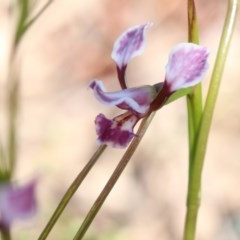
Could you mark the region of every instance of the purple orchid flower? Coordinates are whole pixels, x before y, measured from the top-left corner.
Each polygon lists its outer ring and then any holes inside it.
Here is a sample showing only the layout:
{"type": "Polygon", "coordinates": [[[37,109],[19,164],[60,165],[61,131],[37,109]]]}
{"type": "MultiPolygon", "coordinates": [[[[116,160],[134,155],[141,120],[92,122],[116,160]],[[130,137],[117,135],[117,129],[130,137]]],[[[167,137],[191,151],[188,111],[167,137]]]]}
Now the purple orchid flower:
{"type": "Polygon", "coordinates": [[[35,193],[36,181],[32,181],[27,184],[27,185],[19,187],[14,186],[11,184],[4,184],[4,185],[0,187],[0,227],[3,228],[8,229],[13,221],[14,221],[18,219],[24,219],[32,216],[36,213],[37,203],[36,205],[35,193]]]}
{"type": "Polygon", "coordinates": [[[96,130],[98,137],[97,141],[102,144],[107,144],[114,147],[126,147],[135,135],[133,129],[137,122],[150,112],[155,111],[162,107],[173,93],[183,88],[192,87],[199,83],[203,78],[207,70],[208,66],[207,60],[208,56],[208,50],[204,47],[191,43],[181,43],[175,46],[170,53],[168,62],[166,68],[166,72],[165,81],[152,86],[142,86],[134,88],[127,88],[125,77],[125,72],[128,64],[131,59],[143,53],[146,43],[145,32],[153,24],[139,25],[129,29],[121,35],[116,41],[111,55],[117,66],[118,77],[122,90],[113,92],[106,92],[103,83],[98,80],[93,80],[89,86],[93,91],[96,98],[102,103],[107,105],[116,106],[121,109],[127,110],[126,112],[112,119],[106,118],[103,114],[99,114],[96,118],[95,122],[96,126],[96,130]]]}
{"type": "Polygon", "coordinates": [[[131,140],[134,136],[133,129],[139,120],[145,116],[150,109],[150,103],[153,101],[157,94],[155,87],[149,86],[144,86],[137,88],[130,88],[115,92],[106,92],[103,85],[101,81],[97,80],[93,80],[89,86],[94,92],[95,97],[102,103],[108,105],[116,106],[123,109],[128,111],[116,117],[111,120],[107,118],[102,114],[99,114],[96,118],[95,122],[96,126],[96,130],[98,137],[98,142],[108,144],[114,147],[126,147],[131,140]]]}

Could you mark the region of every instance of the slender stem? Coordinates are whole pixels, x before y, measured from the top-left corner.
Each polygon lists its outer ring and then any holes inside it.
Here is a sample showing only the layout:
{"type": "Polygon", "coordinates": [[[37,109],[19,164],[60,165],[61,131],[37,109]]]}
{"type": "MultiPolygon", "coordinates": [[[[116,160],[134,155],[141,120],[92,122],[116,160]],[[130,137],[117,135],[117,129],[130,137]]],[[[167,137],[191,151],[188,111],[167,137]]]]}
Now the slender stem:
{"type": "Polygon", "coordinates": [[[138,130],[137,135],[133,140],[114,171],[104,188],[95,202],[89,211],[78,231],[74,238],[74,240],[79,240],[83,238],[87,230],[97,214],[104,202],[107,197],[116,183],[126,166],[139,145],[139,144],[152,120],[155,114],[156,113],[151,113],[151,114],[144,118],[138,130]]]}
{"type": "Polygon", "coordinates": [[[1,239],[4,240],[11,240],[11,234],[9,229],[1,229],[1,233],[0,236],[1,234],[1,239]]]}
{"type": "Polygon", "coordinates": [[[234,28],[235,23],[237,18],[237,14],[239,5],[239,0],[229,0],[227,13],[222,34],[218,51],[217,57],[215,63],[210,85],[202,118],[197,141],[195,147],[193,158],[194,164],[192,167],[190,178],[190,182],[188,192],[188,208],[186,217],[185,228],[184,240],[195,240],[197,216],[200,200],[201,178],[205,154],[206,152],[208,138],[212,120],[215,105],[223,72],[234,28]]]}
{"type": "Polygon", "coordinates": [[[14,171],[16,163],[17,143],[17,130],[16,123],[17,125],[18,105],[18,97],[19,83],[16,74],[17,74],[15,66],[15,57],[17,50],[18,45],[23,33],[22,29],[23,29],[25,23],[28,16],[29,0],[19,0],[18,3],[20,14],[12,48],[10,58],[9,64],[10,66],[10,70],[8,74],[8,97],[7,101],[8,107],[7,106],[8,112],[8,117],[7,122],[8,120],[7,139],[7,155],[6,153],[7,158],[9,178],[10,179],[14,171]]]}
{"type": "Polygon", "coordinates": [[[18,105],[18,90],[19,90],[18,86],[18,82],[16,81],[15,77],[10,74],[11,75],[9,81],[9,90],[8,95],[9,93],[8,100],[8,133],[7,131],[8,137],[7,135],[8,143],[7,154],[9,167],[8,172],[9,170],[9,176],[12,176],[13,173],[15,168],[16,163],[17,143],[17,130],[16,123],[17,125],[18,105]]]}
{"type": "Polygon", "coordinates": [[[2,177],[3,173],[7,171],[7,163],[5,154],[4,149],[1,141],[0,144],[0,179],[2,179],[2,177]]]}
{"type": "MultiPolygon", "coordinates": [[[[201,118],[202,114],[202,90],[201,83],[200,83],[196,86],[195,86],[192,93],[187,95],[187,99],[188,119],[188,125],[189,147],[189,171],[191,170],[192,160],[193,149],[194,145],[197,135],[201,118]]],[[[197,17],[196,9],[194,0],[188,0],[188,41],[194,43],[199,44],[199,35],[197,17]]]]}
{"type": "Polygon", "coordinates": [[[50,0],[45,3],[45,4],[33,18],[29,20],[23,28],[22,32],[24,33],[37,19],[41,16],[53,1],[54,0],[50,0]]]}
{"type": "Polygon", "coordinates": [[[21,11],[20,18],[18,24],[16,33],[15,38],[15,47],[17,47],[19,43],[23,36],[31,25],[41,16],[53,1],[54,0],[48,0],[35,16],[33,16],[28,22],[29,10],[29,0],[20,0],[19,3],[19,7],[21,11]]]}
{"type": "Polygon", "coordinates": [[[40,235],[38,239],[38,240],[42,240],[46,239],[56,222],[65,208],[68,203],[83,181],[91,169],[99,158],[106,148],[106,145],[101,145],[96,151],[89,161],[75,179],[66,192],[58,206],[47,224],[40,235]]]}
{"type": "Polygon", "coordinates": [[[199,36],[198,25],[196,9],[194,0],[188,0],[188,36],[189,42],[192,42],[197,44],[199,41],[199,36]]]}
{"type": "MultiPolygon", "coordinates": [[[[189,188],[191,184],[192,179],[191,179],[193,164],[194,166],[194,161],[193,157],[194,147],[197,137],[199,127],[202,114],[202,92],[201,83],[199,83],[194,89],[192,93],[187,95],[187,99],[188,119],[188,125],[189,147],[189,161],[188,184],[188,195],[190,190],[189,188]]],[[[199,44],[199,36],[197,16],[195,4],[194,0],[188,0],[188,41],[194,43],[199,44]]],[[[184,240],[186,235],[186,225],[191,224],[196,227],[197,212],[192,211],[192,206],[188,204],[187,200],[187,211],[185,221],[184,240]]]]}
{"type": "Polygon", "coordinates": [[[18,45],[24,31],[22,31],[29,13],[28,9],[29,7],[29,0],[19,0],[18,3],[20,14],[14,40],[9,63],[10,67],[10,70],[8,78],[8,115],[7,144],[7,157],[9,177],[10,179],[15,169],[16,162],[17,142],[17,129],[16,125],[17,123],[18,107],[19,83],[16,74],[15,61],[15,57],[17,50],[18,45]]]}
{"type": "Polygon", "coordinates": [[[17,46],[24,32],[24,28],[26,21],[27,18],[29,13],[29,0],[22,0],[18,1],[20,12],[20,17],[18,23],[15,39],[15,46],[17,46]]]}
{"type": "MultiPolygon", "coordinates": [[[[189,149],[189,162],[188,185],[188,189],[191,183],[192,168],[194,163],[193,160],[193,154],[194,146],[197,136],[197,130],[198,130],[201,117],[202,113],[202,98],[201,83],[195,87],[193,92],[192,93],[187,95],[188,122],[189,149]]],[[[188,38],[189,42],[192,42],[198,44],[199,42],[199,35],[196,10],[194,0],[188,0],[188,38]]],[[[197,226],[196,225],[196,222],[193,222],[194,219],[197,219],[197,216],[189,215],[193,212],[189,209],[193,206],[189,206],[187,202],[187,208],[186,221],[191,221],[193,225],[197,226]]],[[[185,229],[184,234],[185,236],[185,233],[186,229],[185,229]]]]}

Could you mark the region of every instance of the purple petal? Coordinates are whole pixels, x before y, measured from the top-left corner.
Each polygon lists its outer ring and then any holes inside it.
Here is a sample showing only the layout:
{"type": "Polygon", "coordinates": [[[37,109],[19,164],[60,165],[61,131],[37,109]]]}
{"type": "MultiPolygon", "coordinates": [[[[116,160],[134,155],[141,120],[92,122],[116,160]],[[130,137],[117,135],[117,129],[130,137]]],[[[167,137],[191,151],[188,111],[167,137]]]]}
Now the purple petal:
{"type": "Polygon", "coordinates": [[[143,53],[146,42],[145,37],[145,30],[152,26],[152,22],[147,24],[143,25],[138,25],[134,27],[130,28],[121,35],[120,36],[115,42],[111,56],[116,63],[119,68],[121,69],[125,66],[126,66],[129,61],[133,58],[143,53]]]}
{"type": "Polygon", "coordinates": [[[102,103],[108,105],[114,106],[118,106],[119,108],[129,110],[137,113],[144,114],[148,111],[149,107],[149,105],[152,101],[156,95],[156,91],[154,87],[148,86],[144,86],[137,88],[133,88],[125,89],[120,91],[112,92],[106,92],[104,86],[102,82],[98,80],[93,80],[89,85],[89,86],[94,92],[95,97],[102,103]]]}
{"type": "Polygon", "coordinates": [[[9,185],[2,186],[0,192],[0,202],[1,216],[0,225],[8,228],[12,221],[16,220],[17,219],[24,219],[33,216],[36,212],[37,205],[36,202],[35,195],[35,191],[36,181],[31,181],[31,182],[26,185],[27,186],[17,187],[13,187],[13,186],[9,184],[9,185]]]}
{"type": "Polygon", "coordinates": [[[205,74],[208,68],[207,57],[208,59],[208,50],[204,47],[191,43],[181,43],[174,47],[170,54],[168,63],[166,67],[166,82],[171,93],[172,92],[176,91],[182,88],[185,88],[193,86],[197,84],[201,81],[205,74]]]}
{"type": "Polygon", "coordinates": [[[133,132],[133,129],[139,119],[135,116],[128,112],[126,113],[116,117],[112,120],[111,120],[107,118],[102,114],[100,114],[96,117],[95,122],[96,126],[96,130],[98,137],[97,141],[101,144],[105,144],[118,148],[122,148],[126,147],[135,135],[133,132]]]}

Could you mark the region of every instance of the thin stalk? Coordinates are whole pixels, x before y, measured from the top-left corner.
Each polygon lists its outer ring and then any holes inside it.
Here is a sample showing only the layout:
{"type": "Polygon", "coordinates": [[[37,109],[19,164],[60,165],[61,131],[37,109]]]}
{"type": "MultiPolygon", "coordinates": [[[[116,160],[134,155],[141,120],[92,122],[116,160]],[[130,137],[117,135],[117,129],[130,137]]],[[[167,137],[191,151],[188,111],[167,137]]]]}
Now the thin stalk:
{"type": "Polygon", "coordinates": [[[198,136],[193,157],[194,163],[192,167],[189,186],[188,191],[188,200],[187,204],[188,206],[186,218],[185,227],[184,240],[194,240],[195,238],[197,218],[200,201],[201,178],[205,155],[207,146],[208,138],[215,106],[222,77],[223,71],[225,64],[232,36],[234,30],[234,26],[236,22],[239,5],[239,0],[228,0],[228,8],[218,51],[213,71],[209,89],[204,109],[198,136]]]}
{"type": "Polygon", "coordinates": [[[1,142],[0,143],[0,179],[2,179],[3,173],[7,171],[7,163],[5,154],[3,146],[1,142]]]}
{"type": "Polygon", "coordinates": [[[18,83],[14,77],[15,76],[10,76],[9,83],[9,90],[8,95],[9,93],[8,100],[8,122],[7,141],[8,139],[7,155],[9,167],[8,171],[9,173],[9,177],[11,177],[14,171],[16,163],[17,143],[17,126],[18,104],[18,99],[19,95],[18,92],[19,88],[18,87],[18,83]]]}
{"type": "MultiPolygon", "coordinates": [[[[190,186],[192,179],[191,180],[192,170],[194,163],[193,155],[194,153],[194,146],[196,142],[198,131],[200,125],[200,121],[202,116],[202,88],[200,82],[194,89],[192,93],[187,95],[186,99],[187,99],[188,120],[189,152],[189,161],[188,184],[188,190],[190,186]]],[[[195,4],[194,0],[188,0],[187,8],[188,10],[188,41],[199,45],[199,34],[197,16],[195,4]]],[[[197,219],[197,216],[190,215],[195,211],[191,210],[192,206],[187,202],[187,211],[185,220],[185,224],[184,237],[186,234],[186,227],[187,221],[192,221],[192,225],[196,225],[195,219],[197,219]]]]}
{"type": "Polygon", "coordinates": [[[35,13],[37,14],[25,24],[22,29],[22,36],[30,26],[41,16],[50,5],[53,1],[54,0],[50,0],[46,2],[44,6],[40,9],[38,13],[35,13]]]}
{"type": "MultiPolygon", "coordinates": [[[[191,169],[192,161],[192,157],[194,145],[198,131],[201,118],[202,114],[202,90],[201,83],[200,83],[196,86],[195,86],[192,93],[187,95],[187,99],[188,119],[188,125],[189,147],[189,172],[191,169]]],[[[188,0],[188,41],[197,44],[199,44],[199,36],[198,25],[196,9],[194,0],[188,0]]]]}
{"type": "Polygon", "coordinates": [[[46,239],[56,222],[62,213],[66,206],[85,178],[94,165],[106,148],[106,145],[101,145],[96,151],[89,161],[81,171],[72,183],[64,195],[58,206],[47,224],[40,235],[38,239],[38,240],[42,240],[46,239]]]}
{"type": "Polygon", "coordinates": [[[7,171],[9,174],[9,179],[10,179],[14,171],[16,163],[17,151],[17,130],[16,123],[17,125],[18,107],[19,83],[16,74],[15,61],[15,57],[17,50],[18,45],[23,33],[22,30],[28,15],[29,0],[18,0],[18,5],[20,12],[20,14],[17,26],[13,44],[10,59],[9,66],[10,64],[10,70],[8,76],[8,91],[7,95],[8,99],[7,106],[8,113],[8,117],[7,121],[8,125],[7,132],[7,147],[6,154],[8,167],[7,171]]]}
{"type": "Polygon", "coordinates": [[[17,29],[15,37],[15,46],[17,46],[21,38],[24,33],[24,27],[26,23],[27,18],[29,13],[29,0],[20,0],[18,1],[20,12],[20,17],[18,23],[17,29]]]}
{"type": "Polygon", "coordinates": [[[4,240],[11,240],[11,236],[10,231],[9,229],[1,229],[1,233],[0,236],[1,234],[1,239],[4,240]]]}
{"type": "Polygon", "coordinates": [[[114,171],[104,188],[91,208],[88,213],[74,238],[74,240],[79,240],[83,238],[87,230],[96,216],[107,197],[113,188],[129,161],[136,150],[153,118],[155,114],[156,113],[151,113],[151,114],[144,118],[140,126],[136,135],[138,136],[133,139],[133,140],[117,166],[114,171]]]}

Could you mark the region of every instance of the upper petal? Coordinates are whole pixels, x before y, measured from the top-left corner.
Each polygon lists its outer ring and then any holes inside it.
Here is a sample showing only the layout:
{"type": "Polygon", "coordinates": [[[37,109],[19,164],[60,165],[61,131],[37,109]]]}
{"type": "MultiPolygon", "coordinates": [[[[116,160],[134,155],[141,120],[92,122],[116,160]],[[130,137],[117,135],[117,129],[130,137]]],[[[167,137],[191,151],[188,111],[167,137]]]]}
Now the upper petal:
{"type": "Polygon", "coordinates": [[[129,61],[133,58],[143,53],[146,42],[145,35],[146,28],[147,29],[152,26],[152,22],[144,25],[138,25],[134,27],[130,28],[122,34],[119,37],[115,42],[111,56],[116,63],[117,65],[120,69],[125,66],[126,66],[129,61]]]}
{"type": "Polygon", "coordinates": [[[108,105],[117,106],[120,108],[129,110],[137,113],[144,114],[146,113],[149,108],[149,105],[152,101],[156,95],[156,91],[154,87],[148,86],[144,86],[137,88],[133,88],[125,89],[120,91],[112,92],[106,92],[104,86],[102,82],[98,80],[93,80],[90,84],[89,86],[94,92],[95,97],[102,103],[108,105]]]}
{"type": "Polygon", "coordinates": [[[202,79],[206,72],[208,68],[208,64],[207,59],[209,54],[207,48],[191,43],[180,43],[173,48],[170,54],[168,63],[166,67],[166,82],[171,93],[172,92],[176,91],[182,88],[185,88],[193,86],[199,83],[202,79]]]}
{"type": "Polygon", "coordinates": [[[35,191],[36,181],[31,181],[31,182],[24,186],[20,187],[16,187],[9,184],[2,186],[0,190],[0,203],[1,215],[0,222],[1,226],[8,227],[11,223],[13,221],[17,219],[23,219],[32,216],[36,211],[37,206],[35,196],[35,191]]]}

